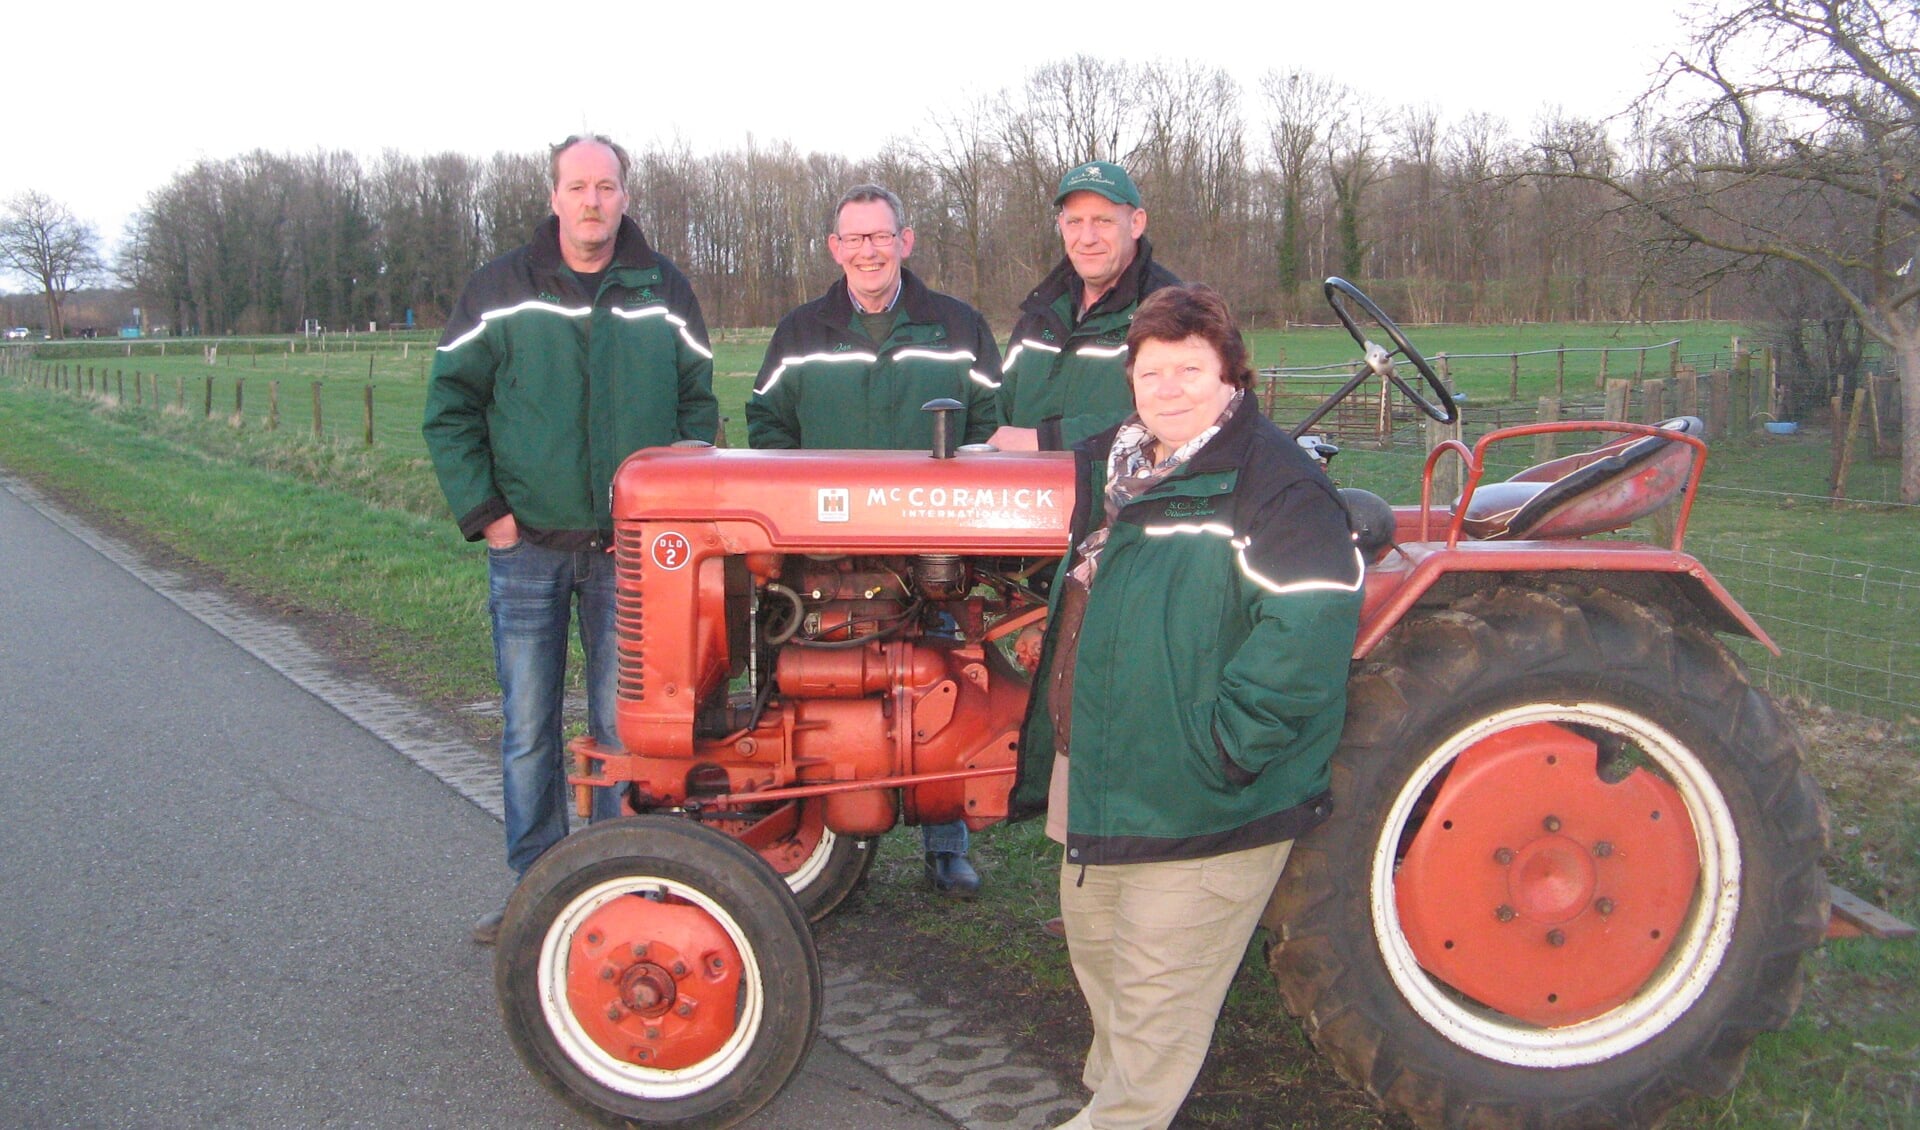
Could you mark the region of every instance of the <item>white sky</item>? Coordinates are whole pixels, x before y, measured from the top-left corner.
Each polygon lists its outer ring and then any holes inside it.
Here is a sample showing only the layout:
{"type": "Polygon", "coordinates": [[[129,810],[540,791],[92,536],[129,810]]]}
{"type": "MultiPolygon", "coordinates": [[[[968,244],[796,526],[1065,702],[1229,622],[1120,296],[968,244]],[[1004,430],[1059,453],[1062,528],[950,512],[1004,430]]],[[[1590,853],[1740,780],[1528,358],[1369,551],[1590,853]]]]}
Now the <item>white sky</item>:
{"type": "Polygon", "coordinates": [[[37,0],[15,6],[0,27],[7,48],[0,72],[12,111],[0,138],[0,202],[33,187],[65,203],[111,247],[146,195],[199,158],[223,159],[258,147],[281,153],[345,148],[368,160],[387,147],[410,153],[530,151],[585,127],[608,133],[634,149],[681,136],[701,153],[784,139],[801,149],[870,157],[889,137],[913,135],[933,114],[1019,84],[1035,67],[1083,53],[1109,59],[1194,61],[1226,70],[1242,83],[1246,120],[1260,120],[1259,76],[1300,67],[1339,80],[1392,106],[1433,102],[1448,120],[1472,111],[1499,115],[1521,134],[1549,106],[1592,117],[1622,110],[1668,51],[1684,43],[1683,0],[1618,0],[1591,7],[1499,0],[1452,3],[1346,0],[1305,3],[1119,0],[1102,5],[965,0],[940,4],[873,4],[828,18],[826,5],[698,0],[659,4],[441,2],[424,11],[408,0],[301,3],[62,3],[37,0]]]}

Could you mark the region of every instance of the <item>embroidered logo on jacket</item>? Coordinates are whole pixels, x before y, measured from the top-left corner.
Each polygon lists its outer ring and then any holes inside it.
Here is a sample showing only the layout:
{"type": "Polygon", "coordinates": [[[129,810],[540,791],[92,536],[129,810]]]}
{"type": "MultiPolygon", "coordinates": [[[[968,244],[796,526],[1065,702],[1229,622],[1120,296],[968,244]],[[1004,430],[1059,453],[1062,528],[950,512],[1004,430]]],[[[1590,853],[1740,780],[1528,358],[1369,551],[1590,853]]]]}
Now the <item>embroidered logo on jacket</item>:
{"type": "Polygon", "coordinates": [[[1211,498],[1176,498],[1168,501],[1163,514],[1169,518],[1182,518],[1208,516],[1217,512],[1216,500],[1211,498]]]}

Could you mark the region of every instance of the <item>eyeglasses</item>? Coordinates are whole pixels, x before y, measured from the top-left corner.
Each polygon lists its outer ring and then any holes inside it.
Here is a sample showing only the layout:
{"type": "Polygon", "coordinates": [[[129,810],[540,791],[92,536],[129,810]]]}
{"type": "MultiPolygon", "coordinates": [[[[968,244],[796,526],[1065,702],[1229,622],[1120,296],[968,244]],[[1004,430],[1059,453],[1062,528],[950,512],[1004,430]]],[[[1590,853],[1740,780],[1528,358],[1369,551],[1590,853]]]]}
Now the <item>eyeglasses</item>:
{"type": "Polygon", "coordinates": [[[842,245],[851,250],[859,250],[863,244],[871,244],[876,250],[888,250],[895,244],[898,233],[891,231],[882,231],[878,232],[853,234],[836,234],[835,237],[842,245]]]}

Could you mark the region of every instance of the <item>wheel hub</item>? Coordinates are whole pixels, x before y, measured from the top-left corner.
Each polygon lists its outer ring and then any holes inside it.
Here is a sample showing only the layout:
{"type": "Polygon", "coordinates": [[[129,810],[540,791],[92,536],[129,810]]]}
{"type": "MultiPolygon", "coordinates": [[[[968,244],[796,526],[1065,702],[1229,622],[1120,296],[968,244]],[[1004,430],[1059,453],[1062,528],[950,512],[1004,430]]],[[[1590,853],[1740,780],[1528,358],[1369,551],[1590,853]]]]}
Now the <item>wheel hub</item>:
{"type": "Polygon", "coordinates": [[[741,964],[737,948],[720,923],[696,905],[629,894],[612,900],[584,918],[570,940],[565,987],[567,1003],[590,1039],[615,1058],[644,1067],[671,1070],[693,1066],[722,1048],[734,1030],[741,964]]]}
{"type": "Polygon", "coordinates": [[[1427,973],[1481,1004],[1533,1025],[1559,1027],[1591,1019],[1631,999],[1665,959],[1694,901],[1700,866],[1693,827],[1677,789],[1647,769],[1637,767],[1613,784],[1601,777],[1597,743],[1563,726],[1544,722],[1518,726],[1478,741],[1456,759],[1404,853],[1395,877],[1395,904],[1407,943],[1427,973]]]}
{"type": "Polygon", "coordinates": [[[1592,855],[1583,845],[1564,835],[1550,835],[1534,841],[1520,849],[1507,871],[1510,901],[1519,915],[1535,921],[1557,924],[1572,920],[1591,904],[1598,872],[1592,855]]]}

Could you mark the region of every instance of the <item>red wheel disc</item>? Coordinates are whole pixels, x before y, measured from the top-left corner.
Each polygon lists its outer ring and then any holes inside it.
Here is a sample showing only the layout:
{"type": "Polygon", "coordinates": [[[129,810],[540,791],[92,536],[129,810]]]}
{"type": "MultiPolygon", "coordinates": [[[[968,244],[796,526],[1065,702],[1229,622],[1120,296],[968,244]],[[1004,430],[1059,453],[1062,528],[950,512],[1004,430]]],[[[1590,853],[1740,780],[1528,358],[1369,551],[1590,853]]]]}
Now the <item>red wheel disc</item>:
{"type": "Polygon", "coordinates": [[[1418,962],[1429,974],[1480,1004],[1541,1027],[1561,1027],[1590,1019],[1629,1000],[1665,958],[1693,902],[1700,867],[1694,829],[1679,793],[1670,783],[1641,767],[1612,784],[1600,777],[1598,745],[1561,725],[1534,722],[1494,734],[1464,751],[1442,781],[1395,874],[1395,901],[1402,930],[1418,962]]]}
{"type": "Polygon", "coordinates": [[[738,950],[720,923],[697,905],[637,896],[618,897],[594,911],[574,934],[568,956],[566,987],[568,1003],[589,1037],[612,1056],[645,1067],[673,1070],[697,1064],[720,1049],[734,1031],[741,964],[738,950]]]}

